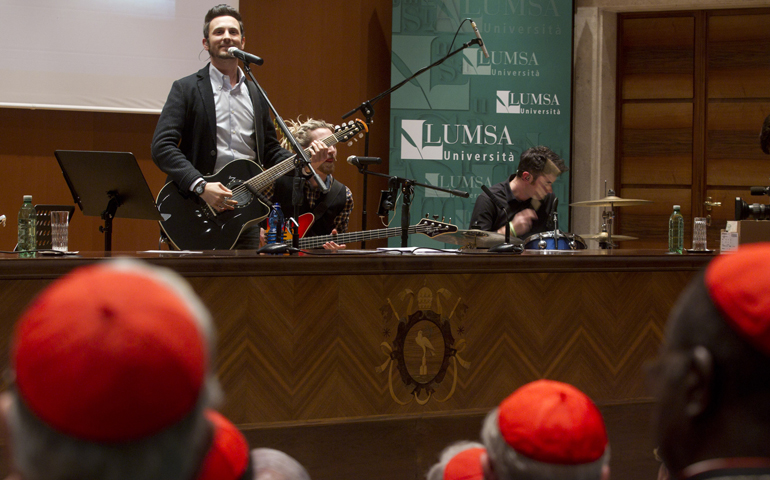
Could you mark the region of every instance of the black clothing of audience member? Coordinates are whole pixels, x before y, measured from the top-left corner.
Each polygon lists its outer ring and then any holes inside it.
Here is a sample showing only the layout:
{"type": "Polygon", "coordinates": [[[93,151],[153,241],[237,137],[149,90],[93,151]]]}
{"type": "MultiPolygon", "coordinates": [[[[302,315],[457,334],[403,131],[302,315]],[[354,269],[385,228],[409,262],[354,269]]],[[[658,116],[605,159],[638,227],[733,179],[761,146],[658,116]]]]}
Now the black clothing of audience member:
{"type": "Polygon", "coordinates": [[[650,384],[657,399],[654,420],[660,455],[674,478],[687,479],[767,478],[770,471],[770,333],[770,243],[743,244],[736,252],[719,256],[712,260],[704,273],[696,276],[682,294],[672,310],[666,326],[665,340],[658,359],[649,372],[650,384]]]}

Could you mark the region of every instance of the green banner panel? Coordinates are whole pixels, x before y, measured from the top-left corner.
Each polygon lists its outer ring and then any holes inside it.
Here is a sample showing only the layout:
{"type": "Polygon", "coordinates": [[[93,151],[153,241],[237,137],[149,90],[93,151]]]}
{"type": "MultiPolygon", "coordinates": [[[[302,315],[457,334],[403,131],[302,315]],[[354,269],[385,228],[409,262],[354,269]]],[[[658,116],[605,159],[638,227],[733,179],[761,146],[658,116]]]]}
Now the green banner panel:
{"type": "MultiPolygon", "coordinates": [[[[550,147],[570,164],[573,0],[393,0],[391,85],[395,85],[476,37],[468,21],[457,31],[464,19],[472,19],[479,29],[490,56],[486,58],[478,45],[471,45],[407,83],[391,94],[390,174],[435,186],[470,192],[466,199],[416,185],[410,213],[410,224],[416,224],[425,214],[438,215],[462,229],[468,228],[476,197],[482,193],[481,184],[491,186],[504,180],[517,169],[520,152],[534,146],[543,145],[550,147]]],[[[554,192],[559,198],[559,220],[562,231],[568,224],[569,175],[568,171],[554,183],[554,192]]],[[[410,246],[443,247],[441,243],[420,235],[410,237],[410,246]]],[[[401,206],[400,199],[390,226],[400,226],[401,206]]],[[[400,246],[401,238],[392,238],[389,246],[400,246]]]]}

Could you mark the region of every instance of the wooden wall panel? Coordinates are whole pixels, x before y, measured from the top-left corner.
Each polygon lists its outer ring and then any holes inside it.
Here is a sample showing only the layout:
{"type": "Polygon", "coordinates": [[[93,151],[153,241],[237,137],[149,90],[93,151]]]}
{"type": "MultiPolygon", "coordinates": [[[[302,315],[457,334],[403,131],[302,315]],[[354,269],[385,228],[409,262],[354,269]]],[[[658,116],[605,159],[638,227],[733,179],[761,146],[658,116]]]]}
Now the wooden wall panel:
{"type": "Polygon", "coordinates": [[[693,94],[692,74],[693,70],[693,36],[694,20],[690,17],[666,17],[664,18],[643,18],[629,19],[623,22],[619,42],[620,61],[618,62],[621,82],[621,99],[692,98],[693,94]]]}
{"type": "Polygon", "coordinates": [[[739,98],[766,97],[770,96],[768,89],[770,79],[770,14],[727,15],[716,12],[708,19],[708,41],[707,45],[708,65],[708,98],[739,98]]]}
{"type": "Polygon", "coordinates": [[[652,248],[668,248],[668,220],[673,210],[673,205],[680,205],[685,219],[685,245],[688,246],[692,231],[691,208],[691,190],[682,188],[624,187],[618,194],[623,198],[654,200],[654,203],[645,205],[622,207],[617,208],[618,224],[615,233],[637,237],[636,241],[623,242],[623,248],[637,249],[652,248]]]}
{"type": "MultiPolygon", "coordinates": [[[[770,9],[726,10],[620,15],[618,40],[629,45],[619,46],[618,65],[630,65],[635,68],[618,68],[619,93],[616,180],[623,197],[655,199],[663,204],[666,212],[661,219],[653,217],[662,214],[651,207],[639,207],[637,211],[625,210],[619,215],[616,232],[641,237],[640,246],[666,248],[665,221],[674,203],[682,205],[686,221],[685,246],[691,244],[692,216],[712,216],[708,236],[712,246],[718,247],[719,229],[734,217],[734,193],[746,195],[751,185],[766,185],[770,176],[770,158],[759,150],[758,135],[762,122],[770,111],[770,95],[767,88],[770,82],[770,9]],[[639,46],[650,46],[654,49],[670,49],[669,57],[685,58],[684,49],[690,48],[694,68],[689,71],[693,87],[692,102],[665,101],[670,98],[670,72],[656,64],[650,56],[646,94],[627,95],[625,89],[628,82],[635,82],[644,62],[637,59],[639,46]],[[705,202],[710,198],[723,204],[709,212],[705,202]],[[687,115],[690,136],[683,135],[683,124],[687,115]],[[673,24],[688,29],[673,33],[673,24]]],[[[674,62],[661,61],[662,65],[673,66],[674,62]]]]}
{"type": "Polygon", "coordinates": [[[665,184],[676,185],[692,183],[692,103],[666,103],[656,102],[654,103],[625,103],[622,107],[622,116],[621,179],[624,184],[665,184]]]}
{"type": "MultiPolygon", "coordinates": [[[[423,479],[431,466],[437,461],[443,448],[457,441],[478,438],[486,411],[457,415],[424,415],[385,419],[364,423],[357,421],[328,425],[323,424],[259,426],[247,428],[244,432],[251,445],[268,446],[288,452],[306,466],[313,479],[366,479],[370,480],[423,479]],[[330,443],[329,438],[344,439],[339,442],[330,443]]],[[[599,405],[599,410],[604,418],[612,451],[610,462],[611,478],[630,480],[656,478],[659,465],[652,453],[655,446],[648,421],[652,418],[653,401],[599,405]]]]}
{"type": "MultiPolygon", "coordinates": [[[[8,217],[8,227],[0,230],[0,250],[12,250],[16,242],[16,218],[23,194],[32,194],[34,204],[75,204],[54,155],[55,150],[129,151],[133,152],[154,196],[163,185],[165,177],[150,159],[150,144],[157,120],[157,115],[10,109],[0,109],[0,129],[3,133],[3,140],[0,144],[0,161],[3,165],[3,187],[0,191],[0,212],[8,217]]],[[[153,221],[116,218],[113,224],[113,246],[114,250],[133,251],[158,248],[159,225],[153,221]]],[[[104,250],[104,237],[98,230],[103,223],[100,217],[85,217],[77,207],[70,224],[69,250],[104,250]]]]}
{"type": "MultiPolygon", "coordinates": [[[[325,119],[334,125],[343,122],[342,115],[390,88],[390,64],[392,17],[392,0],[378,0],[354,2],[346,0],[326,0],[322,2],[241,2],[240,8],[247,31],[247,50],[265,58],[265,63],[254,73],[283,119],[296,119],[299,115],[325,119]]],[[[355,204],[350,223],[350,231],[364,230],[361,225],[363,205],[363,175],[344,160],[351,155],[364,155],[364,141],[360,140],[349,147],[345,144],[339,144],[335,176],[352,190],[355,204]]],[[[369,167],[372,172],[388,173],[390,98],[386,97],[374,105],[374,121],[370,128],[369,156],[384,158],[383,164],[369,167]]],[[[368,229],[382,228],[376,213],[379,206],[380,191],[387,189],[387,179],[369,176],[367,190],[368,229]]],[[[387,240],[367,241],[367,248],[386,246],[387,240]]],[[[345,121],[365,117],[359,111],[345,121]]]]}
{"type": "Polygon", "coordinates": [[[764,185],[770,184],[770,157],[762,152],[759,146],[759,131],[764,119],[770,112],[770,102],[711,102],[708,109],[708,126],[706,152],[706,179],[708,185],[739,186],[764,185]]]}
{"type": "MultiPolygon", "coordinates": [[[[664,292],[679,291],[691,273],[677,272],[580,272],[473,275],[330,276],[288,280],[266,276],[226,284],[229,298],[242,298],[246,304],[238,316],[229,309],[216,315],[221,336],[219,361],[227,402],[224,411],[238,424],[331,420],[386,415],[409,415],[491,408],[520,384],[539,378],[553,378],[572,383],[605,404],[648,397],[641,374],[643,363],[656,355],[663,324],[674,299],[664,292]],[[399,320],[420,309],[439,310],[442,303],[445,315],[452,311],[452,334],[456,341],[464,340],[466,347],[460,354],[469,368],[451,366],[430,399],[423,391],[424,406],[413,399],[396,370],[375,371],[389,359],[381,344],[394,342],[399,320]],[[416,294],[426,288],[432,297],[427,307],[421,306],[416,294]],[[546,292],[558,293],[558,301],[546,292]],[[263,301],[268,290],[270,302],[263,301]],[[511,294],[499,296],[501,290],[511,294]]],[[[207,304],[218,304],[223,288],[209,278],[189,278],[207,304]]],[[[436,346],[435,331],[430,337],[436,346]]]]}

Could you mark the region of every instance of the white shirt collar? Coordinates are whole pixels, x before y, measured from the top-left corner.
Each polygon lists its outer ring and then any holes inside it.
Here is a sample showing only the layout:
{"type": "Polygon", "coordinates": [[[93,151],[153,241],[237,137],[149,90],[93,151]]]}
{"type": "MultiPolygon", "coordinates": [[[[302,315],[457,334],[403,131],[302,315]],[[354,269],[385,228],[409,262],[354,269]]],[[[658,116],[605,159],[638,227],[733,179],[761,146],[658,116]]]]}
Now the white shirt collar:
{"type": "Polygon", "coordinates": [[[240,87],[244,84],[246,77],[240,67],[238,67],[238,81],[234,87],[231,87],[229,76],[224,74],[220,71],[211,63],[209,65],[209,71],[212,87],[215,92],[224,90],[225,91],[233,90],[234,95],[240,93],[240,87]]]}

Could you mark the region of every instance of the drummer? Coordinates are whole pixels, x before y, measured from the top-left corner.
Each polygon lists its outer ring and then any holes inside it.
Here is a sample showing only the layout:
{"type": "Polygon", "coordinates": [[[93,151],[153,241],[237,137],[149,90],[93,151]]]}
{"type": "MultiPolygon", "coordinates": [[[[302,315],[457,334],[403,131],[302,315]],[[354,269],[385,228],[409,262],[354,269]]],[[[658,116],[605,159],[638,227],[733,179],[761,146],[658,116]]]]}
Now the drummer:
{"type": "Polygon", "coordinates": [[[509,220],[511,237],[525,238],[531,234],[545,232],[554,228],[549,217],[552,212],[553,204],[556,197],[553,193],[552,185],[560,174],[568,170],[564,160],[546,146],[537,146],[526,150],[521,154],[517,172],[504,181],[491,187],[490,191],[507,205],[508,217],[492,201],[486,194],[478,195],[470,221],[470,228],[504,233],[505,222],[509,220]]]}

